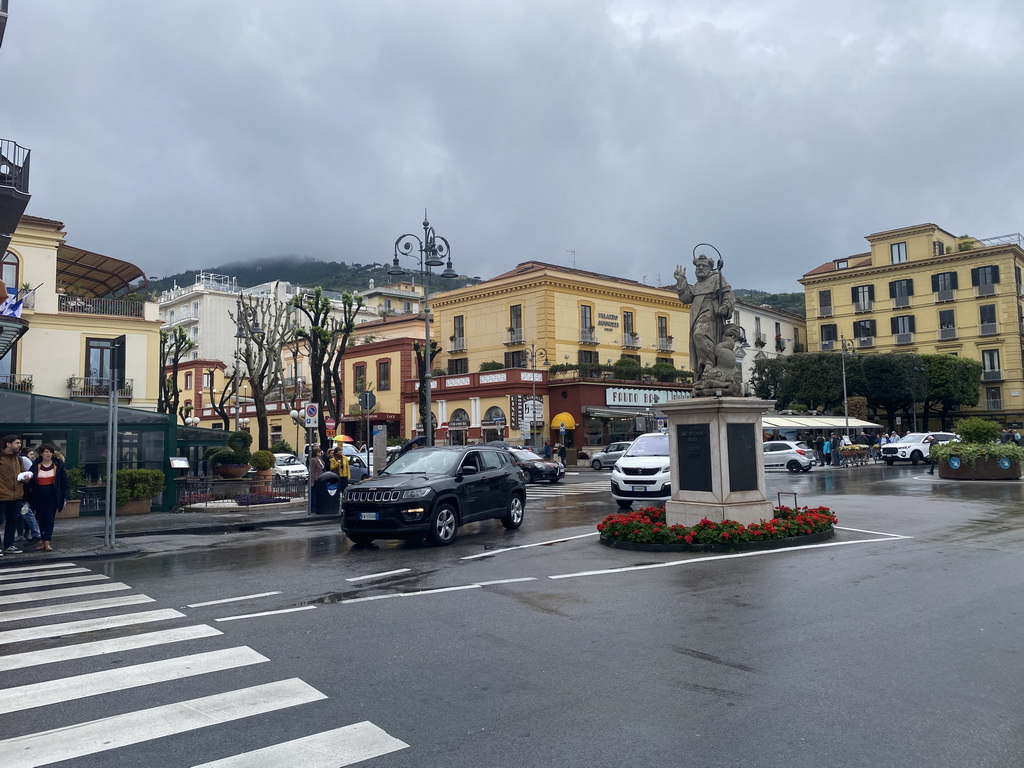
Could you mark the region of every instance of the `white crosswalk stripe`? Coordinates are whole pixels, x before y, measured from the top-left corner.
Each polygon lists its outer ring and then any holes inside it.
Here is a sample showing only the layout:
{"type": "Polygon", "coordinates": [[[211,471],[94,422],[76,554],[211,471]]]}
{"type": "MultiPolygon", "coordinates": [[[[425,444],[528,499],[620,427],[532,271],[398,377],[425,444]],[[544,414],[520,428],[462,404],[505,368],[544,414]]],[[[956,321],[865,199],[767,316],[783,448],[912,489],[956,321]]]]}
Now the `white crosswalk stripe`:
{"type": "Polygon", "coordinates": [[[569,484],[560,483],[556,484],[532,484],[527,487],[527,498],[546,497],[573,496],[610,490],[610,483],[607,479],[600,481],[591,481],[583,483],[569,484]]]}
{"type": "MultiPolygon", "coordinates": [[[[161,691],[191,676],[208,680],[210,685],[231,687],[230,677],[256,665],[272,671],[269,659],[246,645],[203,650],[195,644],[227,642],[224,632],[207,625],[175,626],[134,633],[143,624],[187,620],[186,614],[174,609],[131,611],[129,606],[156,601],[140,594],[89,600],[77,599],[91,594],[133,588],[97,574],[63,578],[68,574],[88,573],[88,568],[4,569],[0,589],[0,623],[43,621],[48,623],[0,630],[0,673],[33,668],[52,670],[40,683],[0,678],[0,714],[15,734],[14,717],[30,727],[33,722],[45,723],[50,729],[0,740],[3,768],[24,768],[49,765],[219,725],[326,699],[326,695],[297,678],[252,685],[180,702],[180,693],[167,703],[160,703],[161,691]],[[113,615],[61,621],[62,615],[101,610],[122,611],[113,615]],[[82,722],[75,717],[100,707],[116,714],[82,722]],[[119,701],[147,701],[146,709],[118,713],[119,701]],[[59,710],[33,721],[33,709],[60,706],[59,710]],[[21,609],[9,606],[50,600],[55,604],[21,609]],[[34,641],[58,642],[56,646],[28,650],[34,641]],[[77,636],[97,633],[110,635],[77,643],[77,636]],[[130,664],[131,654],[146,649],[146,658],[130,664]],[[145,696],[126,697],[130,690],[145,690],[145,696]],[[109,654],[117,654],[117,663],[126,665],[111,667],[109,654]]],[[[272,732],[252,729],[253,749],[204,763],[196,768],[268,768],[281,765],[302,765],[307,768],[340,768],[410,747],[367,720],[338,728],[334,721],[327,730],[274,745],[272,732]]],[[[223,756],[223,742],[214,735],[208,742],[223,756]]],[[[154,764],[163,755],[154,744],[154,764]]],[[[237,750],[248,746],[231,742],[237,750]]]]}

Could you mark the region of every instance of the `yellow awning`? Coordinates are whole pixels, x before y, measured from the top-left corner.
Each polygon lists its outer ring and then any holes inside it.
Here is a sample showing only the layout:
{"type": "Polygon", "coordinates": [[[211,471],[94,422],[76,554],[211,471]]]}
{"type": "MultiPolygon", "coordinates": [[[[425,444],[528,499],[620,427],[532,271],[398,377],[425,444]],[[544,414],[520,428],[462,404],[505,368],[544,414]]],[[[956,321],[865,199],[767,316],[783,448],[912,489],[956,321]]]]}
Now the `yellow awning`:
{"type": "Polygon", "coordinates": [[[559,429],[563,423],[567,430],[576,428],[576,422],[573,416],[567,412],[562,412],[553,417],[551,421],[551,429],[559,429]]]}

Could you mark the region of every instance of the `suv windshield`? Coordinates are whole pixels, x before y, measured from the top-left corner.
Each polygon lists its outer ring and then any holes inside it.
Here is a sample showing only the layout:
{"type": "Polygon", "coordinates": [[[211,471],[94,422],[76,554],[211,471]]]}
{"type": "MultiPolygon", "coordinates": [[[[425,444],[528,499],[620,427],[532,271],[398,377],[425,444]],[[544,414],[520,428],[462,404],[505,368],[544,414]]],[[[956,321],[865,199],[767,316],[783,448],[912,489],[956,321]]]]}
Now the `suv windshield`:
{"type": "Polygon", "coordinates": [[[667,434],[653,434],[651,435],[644,435],[637,438],[626,451],[625,456],[631,457],[654,456],[669,456],[669,442],[667,434]]]}
{"type": "Polygon", "coordinates": [[[450,451],[440,451],[425,449],[415,449],[399,457],[383,470],[381,474],[393,475],[398,474],[446,474],[452,471],[461,456],[460,452],[450,451]]]}

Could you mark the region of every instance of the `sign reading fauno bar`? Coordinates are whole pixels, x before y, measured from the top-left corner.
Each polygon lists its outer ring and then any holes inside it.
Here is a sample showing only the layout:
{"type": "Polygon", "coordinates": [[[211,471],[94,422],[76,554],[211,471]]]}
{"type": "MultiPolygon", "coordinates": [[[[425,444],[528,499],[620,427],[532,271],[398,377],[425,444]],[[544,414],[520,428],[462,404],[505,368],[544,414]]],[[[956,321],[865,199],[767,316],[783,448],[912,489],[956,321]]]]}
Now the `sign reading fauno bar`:
{"type": "Polygon", "coordinates": [[[608,388],[605,392],[607,406],[620,406],[649,407],[672,400],[687,399],[691,397],[690,392],[679,390],[662,390],[622,388],[608,388]]]}

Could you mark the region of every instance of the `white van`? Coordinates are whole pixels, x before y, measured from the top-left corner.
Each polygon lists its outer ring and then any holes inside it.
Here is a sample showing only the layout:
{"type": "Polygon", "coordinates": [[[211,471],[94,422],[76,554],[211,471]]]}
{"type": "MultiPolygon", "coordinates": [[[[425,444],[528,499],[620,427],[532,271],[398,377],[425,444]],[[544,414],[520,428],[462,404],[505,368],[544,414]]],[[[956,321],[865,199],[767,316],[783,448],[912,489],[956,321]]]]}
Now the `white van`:
{"type": "Polygon", "coordinates": [[[638,436],[621,457],[617,459],[612,469],[611,478],[612,495],[621,509],[631,508],[633,501],[656,504],[662,504],[671,498],[671,484],[668,434],[657,432],[638,436]]]}

